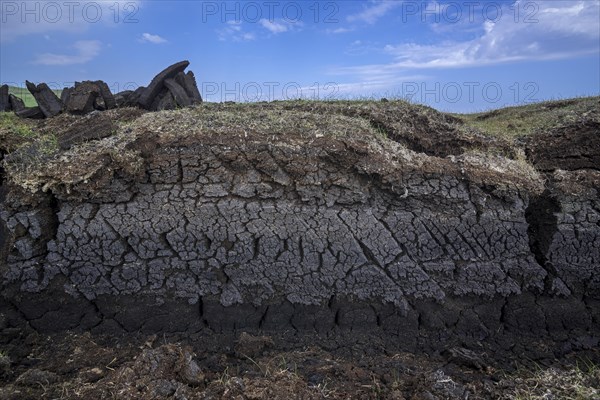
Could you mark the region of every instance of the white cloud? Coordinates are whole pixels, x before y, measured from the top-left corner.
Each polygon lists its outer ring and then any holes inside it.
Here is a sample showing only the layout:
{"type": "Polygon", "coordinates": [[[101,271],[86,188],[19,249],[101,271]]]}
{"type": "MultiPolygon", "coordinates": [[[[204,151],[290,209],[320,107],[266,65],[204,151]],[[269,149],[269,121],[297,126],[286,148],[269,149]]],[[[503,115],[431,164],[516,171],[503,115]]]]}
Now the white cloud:
{"type": "Polygon", "coordinates": [[[226,41],[230,40],[238,42],[251,41],[256,39],[256,35],[254,33],[245,31],[241,21],[229,20],[226,24],[224,28],[216,30],[220,41],[226,41]]]}
{"type": "Polygon", "coordinates": [[[242,23],[241,21],[231,20],[229,21],[227,21],[227,25],[231,27],[232,30],[239,31],[242,29],[242,23]]]}
{"type": "MultiPolygon", "coordinates": [[[[248,24],[243,24],[242,21],[232,20],[226,22],[224,27],[216,31],[221,41],[226,41],[230,40],[240,42],[255,40],[260,37],[265,37],[265,35],[259,36],[260,32],[249,32],[247,29],[248,24]]],[[[274,20],[262,19],[258,21],[260,26],[268,31],[267,35],[275,35],[295,30],[304,25],[300,22],[289,22],[282,20],[274,20]]]]}
{"type": "Polygon", "coordinates": [[[34,62],[36,64],[54,66],[65,66],[77,64],[83,64],[88,62],[95,58],[100,53],[101,47],[101,42],[97,40],[90,40],[88,41],[76,41],[72,47],[75,49],[76,53],[70,55],[62,54],[46,53],[38,55],[34,62]]]}
{"type": "Polygon", "coordinates": [[[341,28],[332,29],[328,29],[327,28],[326,33],[331,34],[341,34],[351,32],[355,30],[353,28],[349,28],[339,27],[341,28]]]}
{"type": "MultiPolygon", "coordinates": [[[[396,58],[396,67],[413,68],[430,68],[486,65],[525,60],[542,60],[564,58],[600,52],[600,44],[598,39],[600,35],[600,2],[541,1],[535,18],[538,22],[526,23],[522,21],[515,22],[513,18],[506,16],[495,23],[488,20],[483,25],[483,33],[475,39],[461,42],[447,42],[430,45],[410,44],[388,45],[385,50],[396,58]]],[[[519,7],[518,2],[514,7],[519,7]]]]}
{"type": "MultiPolygon", "coordinates": [[[[400,85],[405,82],[415,82],[430,79],[430,77],[425,75],[410,75],[385,74],[377,76],[373,75],[368,79],[351,82],[329,83],[329,91],[323,91],[322,96],[326,97],[330,95],[334,98],[353,98],[357,96],[363,96],[368,95],[376,97],[395,95],[389,92],[394,86],[400,85]]],[[[310,87],[305,90],[310,93],[310,87]]]]}
{"type": "Polygon", "coordinates": [[[123,24],[126,18],[131,22],[139,17],[139,10],[142,5],[142,0],[82,0],[74,2],[65,2],[49,0],[39,0],[34,2],[0,1],[2,16],[0,20],[0,42],[11,42],[22,36],[33,35],[42,35],[52,32],[65,32],[73,34],[80,34],[99,26],[117,26],[123,24]]]}
{"type": "Polygon", "coordinates": [[[282,33],[288,31],[288,25],[285,24],[280,22],[279,23],[275,21],[271,21],[267,19],[261,19],[259,22],[264,28],[268,30],[272,33],[275,34],[282,33]]]}
{"type": "MultiPolygon", "coordinates": [[[[459,41],[447,40],[433,44],[405,43],[384,46],[383,50],[393,58],[389,63],[355,66],[335,69],[332,74],[351,75],[364,80],[371,76],[402,74],[408,69],[423,69],[473,67],[518,61],[563,59],[588,54],[600,54],[600,44],[598,39],[600,35],[600,2],[592,1],[574,1],[547,0],[537,2],[539,9],[535,16],[537,22],[527,23],[522,20],[516,22],[509,9],[505,9],[504,17],[495,22],[487,21],[479,25],[479,34],[475,39],[459,41]]],[[[518,1],[513,7],[523,7],[518,1]]]]}
{"type": "Polygon", "coordinates": [[[369,24],[373,24],[379,19],[384,16],[390,11],[395,8],[401,5],[403,1],[397,0],[382,0],[378,1],[371,1],[371,6],[366,8],[359,13],[347,16],[347,21],[352,22],[365,22],[369,24]]]}
{"type": "Polygon", "coordinates": [[[162,37],[158,35],[154,35],[149,33],[143,33],[141,36],[140,41],[142,42],[146,42],[154,44],[158,44],[167,43],[167,40],[162,37]]]}
{"type": "MultiPolygon", "coordinates": [[[[409,71],[419,70],[470,67],[534,60],[545,60],[577,57],[579,55],[600,53],[600,44],[598,40],[600,36],[600,2],[552,0],[554,1],[538,1],[539,9],[535,16],[537,22],[532,23],[516,22],[509,9],[505,10],[504,17],[495,23],[480,21],[470,26],[459,24],[444,33],[445,38],[459,26],[464,28],[455,30],[459,38],[464,38],[466,29],[473,39],[467,40],[445,40],[433,44],[411,43],[391,44],[378,49],[392,57],[388,63],[361,65],[331,68],[328,75],[342,77],[347,82],[339,85],[340,92],[357,93],[384,91],[403,82],[430,79],[426,76],[411,75],[409,71]]],[[[349,50],[354,51],[367,44],[364,40],[351,43],[349,50]]],[[[517,2],[514,7],[523,6],[517,2]]]]}
{"type": "Polygon", "coordinates": [[[303,25],[300,21],[289,22],[284,20],[276,20],[262,19],[258,21],[262,27],[266,29],[271,33],[276,35],[277,34],[286,32],[291,31],[303,25]]]}
{"type": "Polygon", "coordinates": [[[382,52],[381,45],[375,42],[370,41],[366,40],[355,40],[347,46],[344,52],[346,54],[356,56],[363,56],[367,54],[376,52],[381,53],[382,52]]]}

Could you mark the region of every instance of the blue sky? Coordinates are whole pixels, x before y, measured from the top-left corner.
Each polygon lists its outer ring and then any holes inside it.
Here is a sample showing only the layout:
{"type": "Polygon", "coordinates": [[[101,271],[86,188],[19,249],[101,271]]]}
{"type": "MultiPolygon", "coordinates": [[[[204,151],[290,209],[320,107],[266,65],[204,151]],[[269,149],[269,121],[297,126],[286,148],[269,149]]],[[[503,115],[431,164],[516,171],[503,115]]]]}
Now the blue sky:
{"type": "Polygon", "coordinates": [[[0,82],[23,86],[26,79],[60,88],[76,81],[103,79],[116,91],[148,84],[154,75],[170,64],[185,59],[189,60],[206,101],[250,101],[302,97],[339,98],[402,97],[446,111],[471,112],[547,99],[600,94],[600,0],[445,1],[441,0],[289,1],[248,1],[240,2],[206,1],[115,0],[103,1],[20,1],[0,0],[0,82]]]}

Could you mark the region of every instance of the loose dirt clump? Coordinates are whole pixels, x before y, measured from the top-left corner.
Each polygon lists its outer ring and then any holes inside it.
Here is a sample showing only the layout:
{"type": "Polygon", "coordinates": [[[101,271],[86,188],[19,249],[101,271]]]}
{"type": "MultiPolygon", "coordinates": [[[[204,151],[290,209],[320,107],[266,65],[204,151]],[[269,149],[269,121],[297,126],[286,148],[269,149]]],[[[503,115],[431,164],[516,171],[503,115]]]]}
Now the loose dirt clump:
{"type": "Polygon", "coordinates": [[[171,398],[181,399],[190,397],[193,388],[200,388],[204,386],[205,377],[203,372],[194,359],[194,356],[190,348],[176,344],[166,344],[155,348],[146,348],[131,361],[118,368],[112,369],[103,377],[96,381],[96,385],[91,385],[82,391],[83,398],[106,398],[117,393],[120,398],[132,399],[171,398]]]}

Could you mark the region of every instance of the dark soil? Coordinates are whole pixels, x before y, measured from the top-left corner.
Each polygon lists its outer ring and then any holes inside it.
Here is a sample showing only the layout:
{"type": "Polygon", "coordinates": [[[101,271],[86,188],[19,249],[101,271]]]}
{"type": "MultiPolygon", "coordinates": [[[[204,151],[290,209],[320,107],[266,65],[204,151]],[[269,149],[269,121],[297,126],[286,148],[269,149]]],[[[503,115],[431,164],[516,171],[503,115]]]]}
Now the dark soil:
{"type": "Polygon", "coordinates": [[[591,169],[600,170],[600,121],[585,121],[571,124],[534,135],[528,140],[527,154],[538,169],[544,171],[553,171],[559,169],[570,171],[584,169],[591,169]]]}
{"type": "Polygon", "coordinates": [[[263,104],[207,104],[189,109],[149,114],[131,107],[83,116],[62,115],[47,120],[19,122],[0,114],[0,385],[0,399],[484,399],[600,399],[600,280],[597,275],[600,256],[600,126],[596,99],[581,99],[459,117],[402,102],[287,102],[263,104]]]}
{"type": "Polygon", "coordinates": [[[548,360],[542,364],[519,360],[493,361],[489,354],[454,348],[439,354],[391,353],[377,347],[376,343],[356,343],[353,347],[325,348],[315,342],[287,350],[278,349],[284,340],[289,348],[289,338],[282,336],[254,336],[244,333],[237,335],[129,335],[121,337],[70,333],[45,336],[27,329],[14,330],[4,329],[0,338],[0,398],[8,400],[43,399],[344,399],[511,399],[525,393],[537,399],[533,385],[541,386],[545,393],[554,393],[559,398],[591,399],[600,394],[600,372],[590,367],[600,355],[597,349],[573,355],[561,360],[548,360]],[[528,370],[549,371],[558,374],[555,382],[545,382],[542,375],[532,377],[528,370]],[[582,377],[570,387],[561,387],[570,371],[578,371],[582,377]],[[592,397],[575,397],[579,394],[591,394],[592,397]]]}

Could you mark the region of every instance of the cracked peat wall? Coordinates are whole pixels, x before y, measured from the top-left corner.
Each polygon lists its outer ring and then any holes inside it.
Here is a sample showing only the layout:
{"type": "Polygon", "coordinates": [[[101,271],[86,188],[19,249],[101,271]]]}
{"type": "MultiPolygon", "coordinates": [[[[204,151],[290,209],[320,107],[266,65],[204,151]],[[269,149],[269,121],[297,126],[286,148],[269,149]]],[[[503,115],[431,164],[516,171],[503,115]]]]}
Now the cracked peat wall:
{"type": "Polygon", "coordinates": [[[145,168],[134,178],[107,164],[83,186],[32,195],[14,185],[5,188],[1,216],[2,292],[0,311],[15,320],[23,319],[40,332],[82,329],[100,332],[168,332],[295,331],[327,334],[343,330],[378,335],[406,350],[446,346],[448,340],[501,343],[508,350],[522,337],[543,338],[572,346],[597,344],[600,333],[600,204],[597,182],[581,171],[555,173],[556,182],[542,193],[515,182],[516,178],[446,159],[418,155],[403,161],[373,150],[364,143],[325,138],[307,141],[225,140],[213,137],[190,140],[152,137],[137,143],[145,168]]]}

